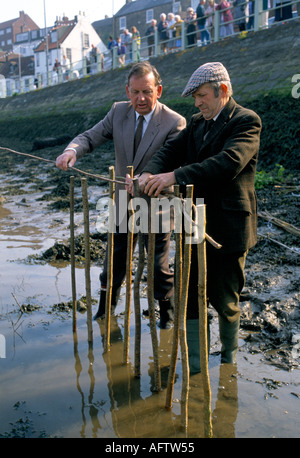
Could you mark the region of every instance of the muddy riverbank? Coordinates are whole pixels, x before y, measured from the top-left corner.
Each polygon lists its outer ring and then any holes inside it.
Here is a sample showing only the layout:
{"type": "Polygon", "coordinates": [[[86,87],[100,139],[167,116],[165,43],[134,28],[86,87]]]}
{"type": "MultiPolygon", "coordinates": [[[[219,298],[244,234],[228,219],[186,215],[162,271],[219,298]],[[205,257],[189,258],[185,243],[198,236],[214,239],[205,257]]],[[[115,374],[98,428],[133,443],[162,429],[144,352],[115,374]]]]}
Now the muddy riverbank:
{"type": "MultiPolygon", "coordinates": [[[[7,170],[2,169],[0,190],[1,200],[0,210],[1,252],[0,277],[1,282],[0,333],[6,339],[5,358],[1,357],[1,400],[0,437],[151,437],[188,438],[203,437],[202,407],[203,399],[201,376],[192,377],[189,399],[189,428],[187,433],[180,430],[181,362],[179,353],[172,409],[169,413],[164,410],[165,386],[172,343],[172,331],[158,331],[163,390],[158,394],[153,393],[153,360],[148,318],[142,317],[142,374],[140,380],[133,377],[134,316],[131,320],[130,364],[122,365],[124,290],[112,326],[112,346],[109,354],[103,353],[103,323],[93,323],[94,340],[92,348],[88,346],[84,300],[80,303],[77,334],[72,333],[69,243],[69,174],[58,170],[51,164],[7,155],[7,170]]],[[[220,365],[220,348],[216,313],[210,308],[212,336],[209,365],[211,382],[214,437],[298,437],[300,384],[299,371],[300,342],[299,281],[299,235],[277,225],[278,219],[299,229],[299,175],[285,172],[282,180],[258,190],[259,212],[268,212],[274,218],[259,217],[259,243],[249,254],[246,267],[246,286],[241,304],[242,316],[237,367],[220,365]]],[[[91,273],[93,298],[97,303],[99,284],[98,278],[105,246],[106,184],[88,178],[92,264],[91,273]],[[101,213],[95,209],[99,198],[103,201],[101,213]],[[98,234],[99,224],[104,229],[98,234]]],[[[76,277],[78,298],[85,296],[84,257],[82,246],[83,221],[79,175],[76,179],[75,214],[77,261],[76,277]]],[[[97,166],[97,173],[104,173],[111,161],[111,151],[104,150],[101,157],[102,167],[97,166]]],[[[79,167],[87,170],[96,165],[83,161],[79,167]]],[[[35,152],[49,157],[50,148],[35,152]]],[[[60,151],[57,147],[50,150],[53,157],[60,151]]],[[[142,308],[147,308],[144,290],[142,308]]]]}

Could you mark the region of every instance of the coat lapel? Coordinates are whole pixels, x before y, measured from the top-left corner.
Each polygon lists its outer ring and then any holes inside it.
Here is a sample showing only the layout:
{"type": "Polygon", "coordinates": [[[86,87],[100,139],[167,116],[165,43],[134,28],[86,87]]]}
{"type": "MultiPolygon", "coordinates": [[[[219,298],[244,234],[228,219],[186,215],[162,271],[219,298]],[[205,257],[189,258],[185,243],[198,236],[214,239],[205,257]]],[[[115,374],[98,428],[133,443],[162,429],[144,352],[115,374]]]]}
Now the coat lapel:
{"type": "Polygon", "coordinates": [[[126,161],[128,165],[132,164],[133,162],[134,137],[135,119],[135,114],[134,110],[132,106],[130,106],[130,108],[128,112],[126,117],[124,119],[122,127],[122,132],[124,145],[124,149],[126,156],[126,161]]]}
{"type": "MultiPolygon", "coordinates": [[[[200,148],[197,150],[199,155],[204,148],[213,141],[214,138],[219,135],[232,116],[234,109],[236,105],[234,100],[231,98],[225,106],[204,139],[201,143],[200,148]]],[[[201,133],[203,133],[204,125],[204,118],[202,118],[200,122],[202,123],[202,129],[201,133]]]]}

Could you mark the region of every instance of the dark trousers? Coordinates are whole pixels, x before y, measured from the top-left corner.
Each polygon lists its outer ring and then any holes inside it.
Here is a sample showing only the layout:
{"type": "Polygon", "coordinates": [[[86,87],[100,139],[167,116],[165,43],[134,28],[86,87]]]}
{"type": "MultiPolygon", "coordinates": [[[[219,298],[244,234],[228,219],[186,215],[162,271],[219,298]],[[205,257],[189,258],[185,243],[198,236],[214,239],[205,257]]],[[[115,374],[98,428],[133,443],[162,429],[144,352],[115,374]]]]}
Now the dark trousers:
{"type": "MultiPolygon", "coordinates": [[[[212,247],[207,242],[207,300],[226,321],[230,322],[234,322],[240,317],[239,300],[240,294],[244,286],[245,282],[244,270],[247,252],[225,253],[212,247]]],[[[198,270],[197,249],[197,245],[192,245],[191,265],[190,280],[188,294],[187,315],[187,319],[194,319],[198,318],[198,292],[197,288],[198,282],[198,270]]]]}
{"type": "MultiPolygon", "coordinates": [[[[174,281],[173,274],[169,269],[169,257],[170,233],[158,234],[155,237],[155,248],[154,271],[154,298],[158,300],[170,298],[174,292],[174,281]]],[[[125,277],[126,273],[127,243],[127,233],[114,233],[114,240],[113,263],[113,287],[120,287],[125,277]]],[[[104,263],[103,270],[100,276],[101,285],[106,287],[107,281],[107,251],[104,263]]],[[[136,245],[138,236],[134,233],[134,248],[136,245]]],[[[145,233],[145,244],[147,250],[148,241],[148,237],[145,233]]]]}

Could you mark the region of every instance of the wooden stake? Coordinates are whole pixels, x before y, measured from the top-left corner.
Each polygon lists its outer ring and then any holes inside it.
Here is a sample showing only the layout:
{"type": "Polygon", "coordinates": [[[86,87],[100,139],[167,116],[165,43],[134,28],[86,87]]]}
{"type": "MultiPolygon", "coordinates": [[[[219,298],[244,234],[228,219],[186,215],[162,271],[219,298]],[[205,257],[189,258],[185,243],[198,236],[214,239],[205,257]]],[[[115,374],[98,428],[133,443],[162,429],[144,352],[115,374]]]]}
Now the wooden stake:
{"type": "MultiPolygon", "coordinates": [[[[182,228],[175,227],[175,264],[174,287],[175,292],[174,295],[174,318],[173,341],[168,378],[166,396],[166,400],[165,409],[170,410],[172,406],[172,400],[174,387],[176,366],[179,347],[179,312],[182,290],[182,228]]],[[[175,218],[176,219],[177,215],[182,215],[179,189],[179,185],[174,185],[174,194],[177,199],[175,201],[175,205],[180,204],[180,208],[174,208],[175,218]]]]}
{"type": "Polygon", "coordinates": [[[134,297],[135,319],[135,360],[134,367],[135,377],[140,377],[141,373],[140,365],[141,339],[141,323],[140,288],[140,282],[142,277],[145,260],[145,245],[144,234],[140,232],[138,236],[139,256],[137,269],[134,282],[134,297]]]}
{"type": "MultiPolygon", "coordinates": [[[[148,267],[147,284],[148,304],[149,314],[150,328],[152,343],[153,354],[154,370],[154,391],[161,391],[161,378],[159,361],[158,350],[158,342],[156,328],[155,310],[154,297],[154,267],[155,245],[155,233],[152,232],[151,223],[151,212],[152,206],[151,204],[149,215],[148,247],[148,267]]],[[[151,200],[153,203],[153,196],[151,200]]]]}
{"type": "MultiPolygon", "coordinates": [[[[141,338],[141,317],[140,294],[140,284],[143,272],[144,265],[145,261],[145,245],[144,234],[141,232],[139,232],[138,237],[138,244],[139,250],[137,271],[136,272],[134,282],[134,298],[135,320],[135,358],[134,367],[135,377],[140,377],[141,373],[140,366],[141,338]]],[[[140,195],[139,187],[138,178],[134,178],[133,180],[134,196],[137,197],[140,195]]]]}
{"type": "Polygon", "coordinates": [[[207,302],[206,298],[207,294],[207,277],[206,254],[206,245],[205,234],[206,218],[205,205],[197,205],[196,209],[198,216],[198,236],[199,238],[197,246],[198,264],[198,297],[199,319],[199,330],[200,352],[200,362],[204,393],[204,415],[205,437],[211,438],[213,436],[211,418],[211,395],[209,375],[208,364],[208,351],[209,353],[207,338],[207,302]]]}
{"type": "Polygon", "coordinates": [[[72,321],[73,328],[73,332],[76,332],[77,328],[77,310],[76,289],[75,266],[75,252],[74,229],[74,176],[71,176],[70,179],[70,244],[71,266],[71,274],[72,296],[72,301],[73,323],[72,321]]]}
{"type": "Polygon", "coordinates": [[[107,238],[107,248],[108,252],[107,257],[107,284],[105,310],[105,325],[104,348],[104,352],[108,351],[110,344],[110,334],[111,312],[111,299],[112,295],[113,273],[113,261],[114,239],[114,212],[115,190],[115,186],[114,181],[115,175],[114,166],[109,166],[109,176],[111,181],[109,183],[109,226],[107,238]]]}
{"type": "Polygon", "coordinates": [[[85,273],[86,293],[87,315],[88,338],[88,342],[92,342],[93,338],[92,319],[91,291],[90,268],[90,251],[89,228],[89,210],[87,188],[87,182],[86,178],[81,178],[82,192],[83,205],[84,221],[84,235],[85,257],[85,273]]]}
{"type": "MultiPolygon", "coordinates": [[[[128,222],[127,245],[126,268],[126,299],[125,306],[124,329],[124,334],[123,357],[123,363],[127,364],[129,360],[129,349],[130,327],[131,300],[131,285],[132,269],[133,247],[134,218],[134,214],[130,195],[128,193],[128,222]]],[[[127,172],[133,179],[133,166],[127,166],[127,172]]]]}
{"type": "Polygon", "coordinates": [[[189,381],[189,368],[188,351],[186,333],[186,314],[188,295],[188,291],[190,274],[191,252],[192,219],[192,209],[193,185],[186,185],[186,200],[187,204],[191,204],[185,210],[186,217],[185,222],[185,230],[183,270],[182,287],[182,291],[179,314],[179,325],[180,343],[182,363],[182,382],[181,405],[181,426],[185,429],[187,429],[188,423],[188,403],[189,381]]]}

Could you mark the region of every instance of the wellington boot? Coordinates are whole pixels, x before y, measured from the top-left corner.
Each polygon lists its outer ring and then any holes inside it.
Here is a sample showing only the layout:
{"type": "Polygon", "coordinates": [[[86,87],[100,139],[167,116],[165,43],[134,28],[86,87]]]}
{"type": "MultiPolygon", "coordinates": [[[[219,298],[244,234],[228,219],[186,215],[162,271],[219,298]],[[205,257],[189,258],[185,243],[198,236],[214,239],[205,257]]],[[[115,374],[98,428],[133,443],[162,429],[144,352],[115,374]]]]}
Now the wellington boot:
{"type": "Polygon", "coordinates": [[[239,329],[240,325],[240,318],[234,322],[230,322],[223,318],[224,317],[219,316],[219,326],[220,338],[222,346],[221,349],[221,363],[236,363],[236,355],[238,348],[239,329]]]}
{"type": "Polygon", "coordinates": [[[173,300],[171,299],[168,299],[164,300],[159,300],[160,317],[159,326],[162,329],[168,329],[172,328],[173,324],[174,316],[174,309],[173,300]]]}
{"type": "MultiPolygon", "coordinates": [[[[201,372],[200,359],[200,348],[199,325],[199,319],[186,319],[186,328],[188,351],[189,363],[190,375],[192,375],[201,372]]],[[[209,354],[210,342],[210,335],[209,324],[208,326],[207,333],[208,352],[209,354]]]]}
{"type": "MultiPolygon", "coordinates": [[[[100,296],[99,304],[97,312],[94,316],[93,319],[94,320],[100,319],[105,317],[105,313],[106,295],[106,289],[101,289],[100,296]]],[[[112,288],[111,307],[111,314],[114,314],[116,308],[120,293],[120,287],[114,287],[112,288]]]]}

